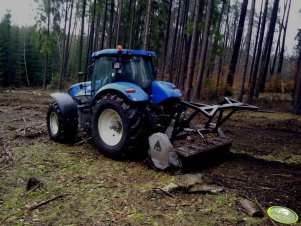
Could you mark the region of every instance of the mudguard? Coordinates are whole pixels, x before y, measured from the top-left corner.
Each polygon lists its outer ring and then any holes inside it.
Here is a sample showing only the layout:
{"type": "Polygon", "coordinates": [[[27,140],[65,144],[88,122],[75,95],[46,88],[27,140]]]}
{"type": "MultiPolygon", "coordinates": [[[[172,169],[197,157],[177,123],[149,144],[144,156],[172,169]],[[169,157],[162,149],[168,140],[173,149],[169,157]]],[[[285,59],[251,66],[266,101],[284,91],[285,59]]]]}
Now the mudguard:
{"type": "Polygon", "coordinates": [[[98,101],[98,97],[103,93],[107,91],[116,91],[122,94],[131,101],[136,102],[141,102],[148,101],[148,95],[138,86],[132,83],[126,82],[114,82],[116,83],[111,83],[104,86],[98,91],[93,99],[92,104],[92,106],[97,99],[98,101]]]}
{"type": "Polygon", "coordinates": [[[59,93],[54,93],[50,95],[58,104],[59,107],[64,117],[65,118],[66,118],[70,115],[75,113],[76,112],[77,114],[77,105],[73,98],[67,93],[63,93],[57,92],[59,93]]]}
{"type": "Polygon", "coordinates": [[[151,88],[152,96],[151,101],[155,104],[157,104],[170,98],[178,98],[182,96],[181,91],[178,89],[177,89],[175,85],[171,83],[162,81],[154,81],[153,83],[152,81],[151,88]]]}

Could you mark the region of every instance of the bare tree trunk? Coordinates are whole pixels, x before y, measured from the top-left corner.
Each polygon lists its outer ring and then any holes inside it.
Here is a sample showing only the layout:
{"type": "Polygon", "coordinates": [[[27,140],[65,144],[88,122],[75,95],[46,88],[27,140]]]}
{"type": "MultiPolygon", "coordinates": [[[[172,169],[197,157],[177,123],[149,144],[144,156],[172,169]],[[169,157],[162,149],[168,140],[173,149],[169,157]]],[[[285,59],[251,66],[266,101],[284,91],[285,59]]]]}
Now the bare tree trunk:
{"type": "MultiPolygon", "coordinates": [[[[44,70],[43,87],[43,89],[46,89],[46,85],[48,72],[48,50],[46,50],[44,70]]],[[[50,17],[51,9],[50,11],[51,5],[51,1],[49,0],[47,2],[48,6],[47,9],[48,7],[47,18],[47,38],[49,41],[50,35],[50,17]]]]}
{"type": "Polygon", "coordinates": [[[242,7],[241,5],[241,10],[238,27],[237,31],[234,45],[233,50],[232,56],[230,64],[229,71],[227,78],[227,83],[225,91],[225,95],[232,95],[232,91],[231,89],[233,85],[234,77],[236,69],[237,62],[240,49],[241,41],[244,27],[244,23],[246,15],[248,0],[243,0],[242,7]]]}
{"type": "Polygon", "coordinates": [[[173,38],[172,45],[172,49],[171,54],[172,52],[171,58],[171,62],[169,66],[169,76],[168,80],[171,82],[173,79],[173,70],[176,53],[175,50],[177,42],[178,33],[178,29],[180,13],[181,8],[182,0],[179,0],[179,4],[178,8],[177,15],[176,23],[173,38]]]}
{"type": "Polygon", "coordinates": [[[108,35],[107,48],[111,48],[112,47],[112,43],[113,29],[114,13],[114,0],[111,0],[110,9],[110,23],[108,35]]]}
{"type": "Polygon", "coordinates": [[[100,44],[99,48],[101,51],[104,47],[104,41],[106,30],[106,26],[107,14],[108,4],[108,0],[105,0],[104,11],[102,25],[102,31],[100,44]]]}
{"type": "Polygon", "coordinates": [[[192,101],[196,101],[199,99],[202,83],[205,65],[207,49],[208,45],[208,40],[211,22],[212,8],[213,8],[214,0],[208,0],[207,7],[206,17],[204,30],[202,39],[202,43],[200,61],[198,71],[196,84],[193,90],[192,99],[192,101]]]}
{"type": "Polygon", "coordinates": [[[166,26],[166,30],[164,44],[163,55],[161,65],[161,80],[163,80],[164,74],[165,65],[166,61],[167,52],[170,29],[171,12],[173,1],[174,0],[170,0],[169,3],[168,14],[166,26]]]}
{"type": "Polygon", "coordinates": [[[189,54],[188,65],[187,77],[185,85],[185,90],[184,99],[189,101],[192,88],[192,84],[194,71],[195,60],[196,56],[196,52],[198,41],[198,32],[199,34],[198,28],[198,24],[200,12],[201,0],[196,0],[196,4],[195,8],[194,17],[193,28],[192,37],[189,54]]]}
{"type": "Polygon", "coordinates": [[[132,47],[132,39],[133,31],[134,19],[136,12],[136,0],[134,0],[133,3],[133,11],[131,15],[130,30],[129,45],[129,49],[133,48],[132,47]]]}
{"type": "Polygon", "coordinates": [[[67,69],[68,65],[69,55],[69,47],[70,39],[72,19],[73,12],[73,8],[74,0],[71,0],[71,8],[70,12],[69,23],[67,39],[65,48],[66,50],[64,66],[64,76],[65,78],[69,78],[67,69]]]}
{"type": "Polygon", "coordinates": [[[258,38],[260,30],[262,17],[262,12],[263,2],[262,0],[261,5],[260,14],[258,24],[256,35],[255,41],[255,45],[254,47],[252,60],[251,67],[249,75],[249,79],[248,83],[250,87],[252,75],[254,66],[255,58],[256,58],[256,54],[258,43],[258,38]]]}
{"type": "Polygon", "coordinates": [[[251,39],[252,34],[253,20],[255,9],[255,1],[257,0],[252,0],[252,1],[249,20],[248,29],[246,36],[246,58],[243,67],[243,73],[241,74],[239,90],[237,99],[238,101],[242,101],[243,97],[245,80],[246,76],[248,63],[249,59],[249,54],[251,39]]]}
{"type": "Polygon", "coordinates": [[[151,15],[151,10],[152,0],[147,0],[147,9],[146,20],[144,32],[143,43],[142,49],[147,50],[148,50],[149,44],[149,36],[151,15]]]}
{"type": "Polygon", "coordinates": [[[271,52],[273,41],[274,34],[277,17],[278,10],[279,4],[279,0],[274,0],[274,1],[271,18],[270,21],[268,33],[267,32],[266,45],[263,54],[263,58],[262,62],[263,62],[262,66],[263,66],[261,71],[260,69],[260,75],[258,81],[258,88],[256,88],[256,94],[257,92],[256,98],[260,92],[264,93],[266,78],[269,66],[271,52]]]}
{"type": "Polygon", "coordinates": [[[88,67],[91,63],[91,57],[93,49],[94,32],[95,21],[96,5],[96,0],[94,0],[93,5],[93,9],[91,22],[90,29],[89,39],[88,46],[87,56],[86,63],[86,71],[88,67]]]}
{"type": "MultiPolygon", "coordinates": [[[[78,68],[77,72],[78,72],[82,71],[81,70],[82,59],[83,45],[84,28],[85,13],[86,5],[86,0],[83,0],[82,12],[81,19],[81,29],[79,45],[79,55],[78,64],[78,68]]],[[[79,82],[80,81],[79,74],[77,73],[77,82],[79,82]]]]}
{"type": "Polygon", "coordinates": [[[284,24],[284,20],[285,18],[287,5],[288,1],[286,0],[284,4],[284,9],[283,16],[281,22],[280,24],[279,22],[279,33],[276,47],[273,61],[270,71],[270,72],[271,77],[274,73],[275,66],[276,64],[277,56],[279,51],[280,41],[281,37],[284,24]]]}
{"type": "Polygon", "coordinates": [[[121,0],[119,3],[119,7],[118,12],[119,10],[118,16],[117,27],[116,31],[116,35],[115,46],[117,47],[118,44],[120,44],[119,41],[120,32],[121,20],[122,12],[123,4],[123,0],[121,0]]]}
{"type": "Polygon", "coordinates": [[[249,90],[247,102],[250,104],[253,102],[253,99],[255,88],[257,77],[257,75],[259,67],[259,63],[262,49],[263,39],[265,28],[267,14],[268,4],[268,0],[266,0],[263,14],[262,18],[262,22],[260,31],[260,35],[258,43],[258,47],[256,55],[256,59],[254,65],[254,69],[252,73],[250,87],[249,85],[249,90]]]}
{"type": "Polygon", "coordinates": [[[284,29],[283,37],[282,41],[282,45],[279,58],[278,66],[277,70],[277,74],[281,74],[282,72],[282,68],[284,56],[284,51],[286,35],[287,28],[289,15],[290,12],[291,0],[289,0],[289,5],[287,14],[286,19],[285,25],[283,29],[284,29]]]}
{"type": "Polygon", "coordinates": [[[30,85],[29,80],[27,67],[26,56],[26,29],[23,29],[23,56],[24,66],[26,78],[27,86],[29,87],[30,85]]]}
{"type": "Polygon", "coordinates": [[[299,51],[299,56],[297,73],[295,83],[294,96],[293,94],[294,100],[293,109],[293,113],[297,114],[301,114],[301,48],[299,51]]]}
{"type": "Polygon", "coordinates": [[[63,38],[62,43],[62,47],[61,52],[62,50],[61,57],[60,73],[60,77],[59,90],[61,91],[63,85],[64,71],[64,66],[66,50],[66,34],[67,24],[69,5],[68,7],[68,2],[66,2],[65,14],[64,27],[62,37],[63,38]]]}
{"type": "Polygon", "coordinates": [[[208,77],[213,73],[214,65],[216,57],[216,53],[214,53],[214,52],[218,45],[219,40],[218,38],[217,31],[219,35],[220,34],[221,24],[225,8],[226,0],[223,0],[222,3],[222,7],[220,13],[220,15],[218,23],[216,30],[216,32],[214,36],[214,40],[212,45],[211,54],[209,61],[209,65],[207,69],[206,77],[208,77]]]}

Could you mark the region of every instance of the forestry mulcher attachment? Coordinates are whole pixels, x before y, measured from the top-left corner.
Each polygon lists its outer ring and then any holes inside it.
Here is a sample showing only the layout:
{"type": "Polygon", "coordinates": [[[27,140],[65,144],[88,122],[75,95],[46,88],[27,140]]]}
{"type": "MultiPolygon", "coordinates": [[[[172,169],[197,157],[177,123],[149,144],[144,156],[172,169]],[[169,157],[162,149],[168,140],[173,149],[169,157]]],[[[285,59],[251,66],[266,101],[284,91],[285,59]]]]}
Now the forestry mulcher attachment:
{"type": "MultiPolygon", "coordinates": [[[[161,81],[156,81],[156,74],[153,67],[152,60],[156,53],[150,51],[122,49],[119,45],[118,49],[107,49],[92,53],[93,63],[89,69],[93,68],[91,81],[86,81],[89,70],[84,74],[84,82],[73,85],[69,88],[68,93],[54,93],[50,96],[55,100],[49,107],[47,118],[48,131],[51,139],[60,142],[71,142],[75,141],[78,129],[84,130],[91,133],[97,148],[100,152],[113,158],[118,158],[130,153],[146,152],[148,148],[148,137],[156,133],[167,134],[168,142],[173,144],[175,152],[182,157],[188,157],[215,149],[229,147],[232,143],[222,132],[220,127],[236,110],[256,110],[256,107],[227,98],[216,105],[210,105],[187,102],[180,99],[182,95],[179,89],[172,83],[161,81]]],[[[159,141],[154,144],[154,149],[160,152],[162,146],[159,141]]]]}

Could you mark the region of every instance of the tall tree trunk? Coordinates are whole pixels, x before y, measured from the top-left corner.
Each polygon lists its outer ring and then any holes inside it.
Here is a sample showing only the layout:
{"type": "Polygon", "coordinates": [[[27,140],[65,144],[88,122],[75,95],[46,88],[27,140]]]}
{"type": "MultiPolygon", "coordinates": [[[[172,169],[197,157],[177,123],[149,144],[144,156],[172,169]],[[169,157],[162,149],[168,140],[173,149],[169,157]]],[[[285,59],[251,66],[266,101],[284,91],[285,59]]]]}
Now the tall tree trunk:
{"type": "Polygon", "coordinates": [[[270,21],[268,33],[267,32],[266,45],[263,54],[263,59],[262,70],[260,70],[260,75],[258,81],[258,88],[255,89],[258,90],[258,91],[264,93],[266,78],[269,66],[271,51],[273,43],[273,40],[275,28],[277,17],[278,10],[279,6],[279,0],[274,0],[274,1],[271,18],[270,21]]]}
{"type": "Polygon", "coordinates": [[[120,32],[121,22],[122,12],[123,4],[123,0],[121,0],[120,2],[119,0],[119,4],[118,7],[119,5],[118,9],[119,7],[118,12],[118,18],[117,22],[116,35],[115,46],[117,47],[118,44],[120,44],[119,41],[120,32]]]}
{"type": "Polygon", "coordinates": [[[144,30],[143,43],[142,49],[147,50],[148,50],[149,44],[150,23],[151,17],[151,12],[152,0],[147,0],[147,4],[146,21],[144,30]]]}
{"type": "Polygon", "coordinates": [[[26,56],[26,30],[27,29],[23,28],[23,56],[24,66],[26,78],[27,86],[29,87],[30,85],[29,80],[27,67],[26,56]]]}
{"type": "Polygon", "coordinates": [[[100,7],[102,0],[98,0],[98,3],[97,12],[95,16],[96,18],[96,22],[94,26],[94,31],[95,29],[94,36],[94,41],[92,47],[93,45],[92,52],[94,52],[96,50],[98,50],[98,46],[101,44],[99,44],[100,32],[100,25],[101,15],[100,11],[101,12],[99,7],[100,7]]]}
{"type": "Polygon", "coordinates": [[[282,45],[279,57],[279,60],[277,70],[277,74],[281,74],[282,73],[282,69],[284,56],[284,51],[286,35],[287,28],[289,15],[290,12],[291,0],[289,0],[288,12],[287,13],[285,25],[283,29],[284,29],[283,37],[282,41],[282,45]]]}
{"type": "Polygon", "coordinates": [[[107,48],[111,48],[112,47],[112,43],[113,29],[114,13],[114,0],[111,0],[110,9],[110,23],[108,35],[107,48]]]}
{"type": "Polygon", "coordinates": [[[192,101],[196,101],[199,99],[202,83],[205,65],[207,49],[208,45],[208,41],[210,28],[211,23],[212,7],[213,9],[214,0],[208,0],[207,7],[206,17],[205,21],[205,25],[202,38],[202,42],[201,53],[198,71],[197,77],[196,84],[193,90],[192,99],[192,101]]]}
{"type": "MultiPolygon", "coordinates": [[[[46,89],[47,78],[48,72],[48,50],[47,48],[45,57],[44,72],[43,85],[43,89],[46,89]]],[[[49,43],[50,33],[50,17],[51,9],[50,11],[51,5],[51,0],[48,0],[47,3],[48,7],[47,12],[47,40],[49,43]]]]}
{"type": "Polygon", "coordinates": [[[81,67],[82,63],[82,59],[83,45],[84,28],[85,13],[86,5],[86,0],[83,0],[82,10],[81,21],[81,28],[79,44],[79,56],[78,63],[77,78],[77,82],[81,81],[80,80],[79,73],[82,69],[81,67]]]}
{"type": "Polygon", "coordinates": [[[225,95],[232,95],[232,91],[231,89],[233,85],[234,77],[236,69],[237,62],[240,49],[241,41],[244,27],[244,23],[246,15],[248,0],[243,0],[242,7],[241,5],[241,10],[238,27],[237,31],[234,45],[233,50],[232,56],[230,64],[229,71],[227,78],[227,83],[225,91],[225,95]]]}
{"type": "Polygon", "coordinates": [[[106,30],[106,26],[107,14],[108,4],[108,0],[105,0],[104,11],[102,25],[102,31],[100,44],[99,48],[101,51],[104,47],[104,42],[106,30]]]}
{"type": "Polygon", "coordinates": [[[193,29],[191,42],[188,61],[188,66],[187,77],[185,85],[185,90],[184,99],[189,101],[192,88],[193,77],[194,71],[195,62],[197,46],[198,42],[198,33],[199,33],[198,29],[198,25],[200,12],[201,0],[196,0],[196,3],[194,15],[193,29]]]}
{"type": "Polygon", "coordinates": [[[280,24],[279,22],[279,33],[276,47],[273,61],[270,71],[270,72],[271,77],[274,73],[274,71],[276,63],[277,57],[279,50],[280,43],[282,32],[284,26],[284,22],[286,13],[286,11],[288,0],[286,0],[284,4],[284,9],[283,16],[281,22],[280,24]]]}
{"type": "Polygon", "coordinates": [[[217,27],[215,32],[214,39],[211,51],[211,55],[209,60],[209,64],[207,70],[206,77],[209,77],[211,73],[212,74],[214,67],[215,60],[216,56],[215,50],[218,46],[219,39],[218,37],[221,32],[220,33],[221,25],[221,24],[225,8],[226,2],[226,0],[223,0],[222,3],[221,12],[220,10],[220,15],[217,27]]]}
{"type": "Polygon", "coordinates": [[[301,49],[300,47],[299,54],[298,67],[296,80],[295,82],[294,99],[293,109],[293,113],[297,114],[301,114],[301,49]]]}
{"type": "Polygon", "coordinates": [[[250,105],[253,101],[253,98],[255,90],[256,81],[257,79],[257,75],[259,67],[259,63],[262,49],[263,39],[265,28],[267,14],[268,4],[268,0],[266,0],[265,3],[264,10],[262,18],[262,22],[260,30],[260,35],[258,43],[258,48],[257,50],[256,57],[254,65],[254,69],[252,73],[250,86],[249,87],[248,97],[247,101],[250,105]]]}
{"type": "Polygon", "coordinates": [[[263,1],[261,1],[260,15],[259,17],[257,30],[255,40],[255,45],[253,50],[252,61],[250,70],[249,75],[249,79],[248,83],[250,87],[252,75],[253,74],[254,64],[255,61],[257,48],[258,44],[258,40],[261,24],[262,17],[262,13],[263,1]]]}
{"type": "Polygon", "coordinates": [[[253,20],[255,9],[255,4],[256,0],[252,0],[251,8],[250,13],[249,19],[248,30],[246,36],[246,58],[243,67],[243,73],[241,74],[239,90],[237,99],[238,101],[242,101],[243,97],[245,80],[247,71],[249,58],[249,54],[251,39],[252,34],[253,20]]]}
{"type": "Polygon", "coordinates": [[[182,0],[179,0],[179,4],[177,14],[177,16],[175,28],[173,36],[171,56],[171,62],[169,66],[169,71],[168,69],[169,77],[168,79],[171,83],[173,79],[173,70],[175,58],[176,55],[175,50],[177,42],[178,32],[178,28],[180,13],[182,0]]]}
{"type": "Polygon", "coordinates": [[[73,8],[74,0],[71,0],[71,8],[70,12],[69,23],[67,39],[65,48],[66,50],[64,66],[64,76],[65,78],[69,78],[70,77],[66,74],[68,74],[68,69],[67,71],[68,66],[69,56],[69,47],[70,39],[72,19],[73,12],[73,8]]]}
{"type": "Polygon", "coordinates": [[[133,11],[131,15],[130,24],[130,31],[129,44],[128,48],[131,49],[132,47],[132,38],[133,32],[134,20],[136,12],[136,0],[133,0],[133,11]]]}
{"type": "Polygon", "coordinates": [[[88,67],[91,63],[91,58],[93,45],[94,35],[95,18],[96,10],[96,0],[94,0],[93,3],[93,9],[91,21],[90,30],[88,46],[87,56],[86,63],[86,71],[88,67]]]}
{"type": "Polygon", "coordinates": [[[173,1],[174,0],[170,0],[169,3],[168,14],[166,26],[165,32],[166,31],[165,35],[164,44],[163,55],[161,63],[161,80],[163,80],[164,74],[165,65],[166,61],[167,52],[170,29],[171,12],[173,1]]]}
{"type": "Polygon", "coordinates": [[[67,27],[68,11],[69,9],[68,2],[66,2],[65,14],[64,23],[64,27],[62,37],[63,38],[62,43],[62,47],[61,52],[62,50],[61,57],[60,74],[60,78],[59,89],[60,91],[63,87],[64,70],[64,66],[66,50],[66,31],[67,27]]]}

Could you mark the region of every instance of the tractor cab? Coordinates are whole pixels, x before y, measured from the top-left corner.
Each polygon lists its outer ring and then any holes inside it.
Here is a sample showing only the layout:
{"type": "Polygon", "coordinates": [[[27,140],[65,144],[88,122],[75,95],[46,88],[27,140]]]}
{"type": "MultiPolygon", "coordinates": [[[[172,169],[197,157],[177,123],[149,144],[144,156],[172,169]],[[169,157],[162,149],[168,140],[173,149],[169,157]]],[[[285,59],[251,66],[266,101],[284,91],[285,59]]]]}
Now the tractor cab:
{"type": "Polygon", "coordinates": [[[92,56],[94,61],[92,74],[91,81],[87,81],[76,84],[70,87],[68,93],[72,96],[76,98],[81,98],[84,96],[93,99],[100,89],[106,85],[117,82],[125,82],[130,83],[137,86],[143,90],[150,95],[151,89],[151,85],[155,78],[155,71],[152,62],[152,57],[155,57],[155,53],[150,51],[122,49],[119,45],[117,49],[107,49],[96,52],[94,52],[92,56]]]}

